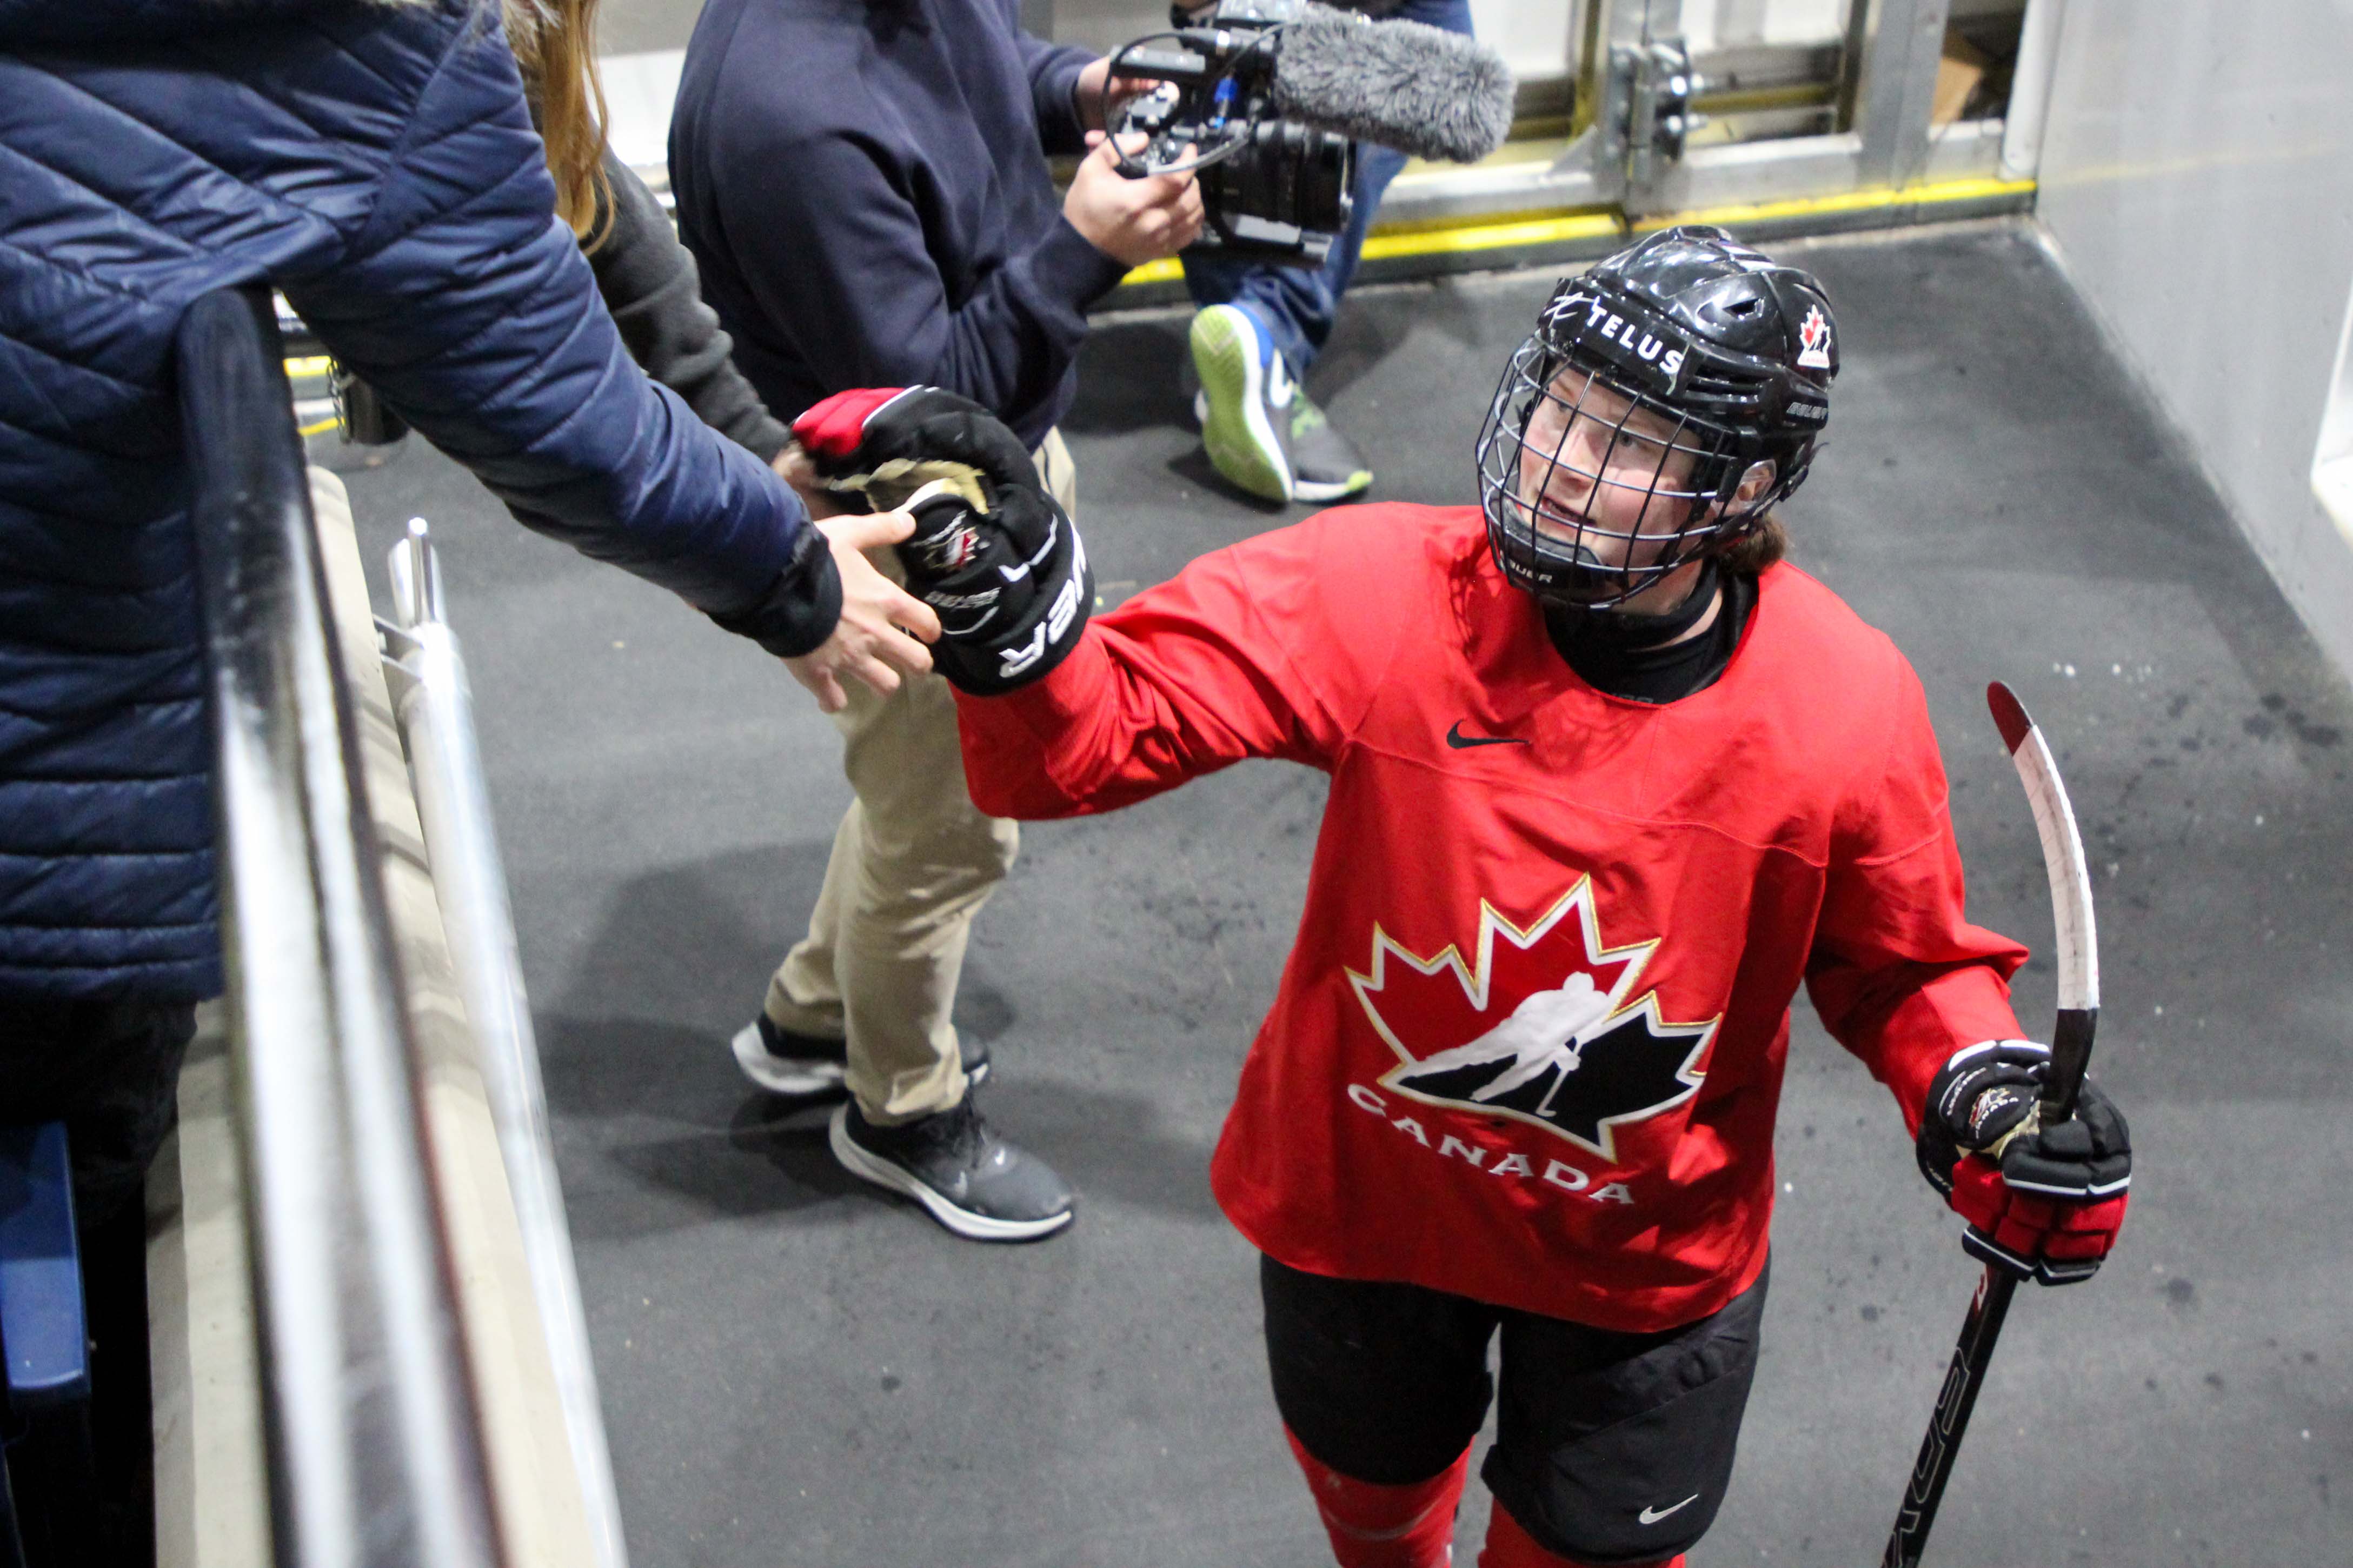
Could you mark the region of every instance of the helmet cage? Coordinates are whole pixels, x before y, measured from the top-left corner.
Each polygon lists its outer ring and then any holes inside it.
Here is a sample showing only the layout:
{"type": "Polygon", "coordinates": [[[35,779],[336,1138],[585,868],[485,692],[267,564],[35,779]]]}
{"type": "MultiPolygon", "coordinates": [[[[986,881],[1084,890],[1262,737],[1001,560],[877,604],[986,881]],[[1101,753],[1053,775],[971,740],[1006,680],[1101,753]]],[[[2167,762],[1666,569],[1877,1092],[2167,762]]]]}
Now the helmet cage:
{"type": "Polygon", "coordinates": [[[1752,531],[1768,509],[1803,480],[1826,406],[1814,388],[1793,384],[1778,365],[1708,342],[1589,279],[1564,285],[1504,372],[1477,445],[1482,499],[1492,550],[1506,578],[1546,603],[1591,611],[1623,604],[1666,575],[1752,531]],[[1637,491],[1630,527],[1611,528],[1547,500],[1564,470],[1588,499],[1614,490],[1620,515],[1637,491]],[[1760,459],[1776,465],[1771,483],[1746,502],[1736,500],[1745,477],[1760,459]],[[1627,405],[1622,416],[1606,420],[1592,405],[1595,386],[1606,387],[1627,405]],[[1571,397],[1554,385],[1568,369],[1586,377],[1571,397]],[[1679,452],[1690,458],[1688,479],[1672,480],[1667,471],[1679,452]],[[1632,426],[1638,411],[1652,417],[1641,429],[1632,426]],[[1583,453],[1617,454],[1606,462],[1583,453]]]}

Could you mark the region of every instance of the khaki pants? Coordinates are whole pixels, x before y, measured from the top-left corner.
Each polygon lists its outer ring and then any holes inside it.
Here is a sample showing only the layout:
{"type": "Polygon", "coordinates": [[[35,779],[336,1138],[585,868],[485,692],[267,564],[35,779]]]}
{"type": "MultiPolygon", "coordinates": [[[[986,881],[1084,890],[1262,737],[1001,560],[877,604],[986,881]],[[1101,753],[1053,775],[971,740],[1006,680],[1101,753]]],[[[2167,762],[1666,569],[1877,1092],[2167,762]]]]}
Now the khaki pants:
{"type": "MultiPolygon", "coordinates": [[[[887,1125],[954,1107],[967,1088],[950,1016],[972,922],[1015,860],[1019,838],[1016,823],[986,816],[973,805],[965,786],[952,687],[935,674],[912,678],[886,698],[856,680],[844,681],[849,706],[834,718],[845,739],[844,769],[857,797],[840,821],[808,930],[771,977],[765,1011],[778,1026],[806,1035],[847,1038],[848,1087],[870,1121],[887,1125]]],[[[1058,429],[1034,453],[1041,480],[1066,510],[1075,515],[1075,471],[1058,429]]],[[[877,552],[876,566],[903,581],[893,552],[877,552]]]]}

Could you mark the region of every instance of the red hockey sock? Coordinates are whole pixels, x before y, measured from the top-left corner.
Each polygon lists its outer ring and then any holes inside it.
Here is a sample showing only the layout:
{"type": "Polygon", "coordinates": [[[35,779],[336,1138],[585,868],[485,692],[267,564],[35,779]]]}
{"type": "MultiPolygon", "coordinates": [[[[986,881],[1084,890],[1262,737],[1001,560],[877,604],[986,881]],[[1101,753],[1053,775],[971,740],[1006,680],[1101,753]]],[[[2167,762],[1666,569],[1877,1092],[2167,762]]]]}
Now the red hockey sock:
{"type": "Polygon", "coordinates": [[[1284,1434],[1308,1481],[1340,1568],[1444,1568],[1451,1563],[1455,1514],[1467,1471],[1469,1447],[1445,1470],[1427,1480],[1405,1485],[1378,1485],[1343,1475],[1313,1458],[1286,1426],[1284,1434]]]}
{"type": "MultiPolygon", "coordinates": [[[[1583,1564],[1550,1552],[1535,1542],[1499,1502],[1492,1510],[1487,1535],[1479,1560],[1478,1568],[1588,1568],[1583,1564]]],[[[1683,1553],[1639,1568],[1685,1568],[1686,1559],[1683,1553]]]]}

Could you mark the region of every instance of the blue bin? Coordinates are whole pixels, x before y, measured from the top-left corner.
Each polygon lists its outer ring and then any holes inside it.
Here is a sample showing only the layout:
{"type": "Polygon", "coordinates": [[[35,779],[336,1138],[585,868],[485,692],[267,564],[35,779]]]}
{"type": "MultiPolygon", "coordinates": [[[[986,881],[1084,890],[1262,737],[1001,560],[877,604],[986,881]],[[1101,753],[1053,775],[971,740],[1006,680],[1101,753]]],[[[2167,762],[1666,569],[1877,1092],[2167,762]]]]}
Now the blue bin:
{"type": "Polygon", "coordinates": [[[90,1392],[90,1354],[66,1131],[61,1122],[31,1127],[0,1127],[0,1568],[10,1568],[26,1561],[18,1515],[8,1483],[5,1447],[22,1439],[34,1447],[63,1420],[66,1431],[83,1436],[82,1411],[90,1392]]]}

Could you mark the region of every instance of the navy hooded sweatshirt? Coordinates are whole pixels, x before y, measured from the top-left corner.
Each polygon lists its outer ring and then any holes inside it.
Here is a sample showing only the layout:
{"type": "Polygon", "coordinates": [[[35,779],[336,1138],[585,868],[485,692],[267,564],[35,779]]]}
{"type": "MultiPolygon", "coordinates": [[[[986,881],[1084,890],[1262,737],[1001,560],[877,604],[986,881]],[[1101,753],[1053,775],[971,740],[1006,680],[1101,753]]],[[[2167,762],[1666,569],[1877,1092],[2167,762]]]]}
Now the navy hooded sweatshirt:
{"type": "Polygon", "coordinates": [[[1072,89],[1092,55],[1039,42],[1019,32],[1017,0],[709,0],[688,47],[669,152],[680,229],[700,268],[703,291],[733,340],[736,362],[776,415],[787,418],[844,388],[931,384],[958,392],[990,408],[1034,447],[1072,400],[1085,308],[1118,282],[1124,266],[1094,247],[1063,219],[1044,155],[1084,148],[1072,89]]]}

